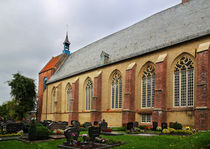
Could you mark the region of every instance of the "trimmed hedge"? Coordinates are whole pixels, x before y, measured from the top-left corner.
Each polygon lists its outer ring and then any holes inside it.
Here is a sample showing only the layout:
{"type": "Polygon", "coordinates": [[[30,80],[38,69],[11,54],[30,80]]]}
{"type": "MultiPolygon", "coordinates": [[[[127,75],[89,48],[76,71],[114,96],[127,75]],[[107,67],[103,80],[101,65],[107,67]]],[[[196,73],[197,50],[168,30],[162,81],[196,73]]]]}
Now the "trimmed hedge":
{"type": "Polygon", "coordinates": [[[48,139],[49,137],[50,132],[48,128],[39,123],[37,124],[34,123],[36,122],[32,122],[32,124],[30,126],[29,131],[28,138],[30,141],[35,140],[39,140],[48,139]]]}

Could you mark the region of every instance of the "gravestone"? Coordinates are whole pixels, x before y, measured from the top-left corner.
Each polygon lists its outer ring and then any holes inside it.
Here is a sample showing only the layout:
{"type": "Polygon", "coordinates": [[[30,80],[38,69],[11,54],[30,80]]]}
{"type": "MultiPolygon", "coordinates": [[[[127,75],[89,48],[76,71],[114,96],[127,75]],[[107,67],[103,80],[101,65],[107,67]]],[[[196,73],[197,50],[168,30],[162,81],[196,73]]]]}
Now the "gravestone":
{"type": "Polygon", "coordinates": [[[60,122],[56,122],[55,121],[51,122],[48,126],[48,129],[53,130],[58,129],[62,129],[63,130],[67,128],[65,127],[69,125],[66,123],[60,122]]]}
{"type": "Polygon", "coordinates": [[[165,129],[167,129],[167,123],[161,123],[162,130],[165,129]]]}
{"type": "Polygon", "coordinates": [[[158,122],[153,122],[153,131],[156,131],[158,124],[158,122]]]}
{"type": "Polygon", "coordinates": [[[95,138],[98,137],[99,137],[100,133],[100,127],[95,127],[91,126],[93,127],[89,127],[88,131],[88,135],[89,135],[91,141],[95,142],[95,138]]]}
{"type": "Polygon", "coordinates": [[[106,129],[107,129],[108,124],[106,124],[108,123],[104,121],[106,120],[102,120],[99,125],[99,126],[102,132],[103,131],[106,129]]]}
{"type": "Polygon", "coordinates": [[[16,133],[21,130],[23,129],[24,125],[23,123],[17,123],[11,122],[13,123],[6,123],[6,132],[10,134],[11,133],[16,133]]]}
{"type": "Polygon", "coordinates": [[[68,146],[72,146],[75,139],[75,141],[77,141],[80,133],[79,127],[74,127],[72,126],[70,127],[66,129],[65,128],[64,134],[66,138],[67,142],[64,142],[64,145],[68,146]]]}
{"type": "Polygon", "coordinates": [[[95,126],[98,125],[99,122],[98,121],[94,121],[94,124],[95,126]]]}
{"type": "Polygon", "coordinates": [[[169,126],[171,129],[172,127],[174,123],[175,122],[171,122],[170,121],[169,126]]]}
{"type": "Polygon", "coordinates": [[[134,122],[133,125],[134,127],[138,127],[139,123],[138,122],[134,122]]]}
{"type": "Polygon", "coordinates": [[[49,127],[49,125],[53,122],[50,120],[44,120],[40,122],[43,126],[48,127],[49,127]]]}
{"type": "Polygon", "coordinates": [[[75,120],[71,122],[71,125],[74,127],[79,128],[80,127],[80,123],[77,121],[75,120]]]}
{"type": "Polygon", "coordinates": [[[129,122],[128,124],[127,122],[127,128],[126,126],[127,130],[131,130],[130,131],[134,128],[133,122],[129,122]]]}
{"type": "Polygon", "coordinates": [[[93,125],[89,122],[85,122],[83,125],[83,127],[87,129],[93,125]]]}

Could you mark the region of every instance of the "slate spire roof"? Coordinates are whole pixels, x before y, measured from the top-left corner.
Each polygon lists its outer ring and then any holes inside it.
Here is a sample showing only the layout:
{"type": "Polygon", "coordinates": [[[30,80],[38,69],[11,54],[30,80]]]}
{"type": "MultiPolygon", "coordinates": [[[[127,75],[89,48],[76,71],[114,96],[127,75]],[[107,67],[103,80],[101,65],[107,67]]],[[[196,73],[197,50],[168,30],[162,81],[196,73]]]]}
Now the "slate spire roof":
{"type": "Polygon", "coordinates": [[[68,44],[69,46],[70,43],[68,37],[68,32],[66,32],[66,37],[64,42],[62,43],[64,44],[68,44]]]}
{"type": "Polygon", "coordinates": [[[80,49],[70,55],[64,63],[51,78],[47,83],[52,83],[81,73],[101,67],[100,64],[100,55],[102,51],[103,51],[109,54],[109,64],[121,61],[127,59],[142,55],[147,53],[156,51],[166,47],[197,38],[208,35],[210,34],[210,0],[191,0],[183,4],[179,4],[175,6],[151,16],[131,26],[120,31],[110,35],[80,49]]]}

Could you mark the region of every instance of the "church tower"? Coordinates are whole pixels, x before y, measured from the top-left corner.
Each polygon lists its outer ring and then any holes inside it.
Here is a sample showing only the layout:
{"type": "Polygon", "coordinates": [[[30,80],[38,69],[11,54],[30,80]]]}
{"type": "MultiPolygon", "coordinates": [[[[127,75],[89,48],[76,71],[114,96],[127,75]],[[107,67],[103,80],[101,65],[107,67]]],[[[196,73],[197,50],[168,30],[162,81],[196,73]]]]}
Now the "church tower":
{"type": "Polygon", "coordinates": [[[70,50],[69,50],[71,42],[70,44],[68,37],[68,32],[66,32],[66,37],[64,43],[63,41],[64,47],[63,54],[71,55],[70,54],[70,50]]]}
{"type": "MultiPolygon", "coordinates": [[[[56,56],[51,58],[50,60],[43,68],[39,73],[39,81],[38,98],[38,120],[45,119],[47,119],[48,118],[41,115],[42,113],[43,98],[43,94],[45,90],[47,87],[47,82],[56,71],[66,59],[70,54],[70,49],[69,51],[70,43],[68,37],[68,32],[66,32],[66,37],[64,43],[63,41],[64,49],[62,53],[62,54],[56,56]]],[[[43,113],[45,112],[47,111],[43,111],[43,113]]]]}

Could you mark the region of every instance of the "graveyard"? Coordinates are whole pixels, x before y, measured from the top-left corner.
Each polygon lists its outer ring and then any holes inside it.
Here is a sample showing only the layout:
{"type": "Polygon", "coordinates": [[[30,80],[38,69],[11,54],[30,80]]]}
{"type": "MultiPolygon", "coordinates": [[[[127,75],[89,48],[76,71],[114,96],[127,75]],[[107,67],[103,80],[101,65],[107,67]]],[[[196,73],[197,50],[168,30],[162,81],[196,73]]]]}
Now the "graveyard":
{"type": "Polygon", "coordinates": [[[92,124],[88,122],[81,124],[77,121],[72,121],[69,127],[67,122],[56,122],[48,120],[39,122],[37,121],[28,122],[15,122],[13,121],[1,122],[0,141],[0,148],[6,149],[23,148],[60,148],[75,149],[82,148],[87,149],[98,148],[96,149],[105,148],[171,148],[210,148],[210,131],[202,132],[196,132],[190,128],[181,128],[181,124],[177,123],[171,124],[168,127],[165,123],[159,128],[155,122],[151,127],[139,125],[139,126],[137,122],[131,123],[127,123],[127,125],[123,127],[109,127],[108,123],[104,120],[97,122],[96,121],[92,124]]]}

